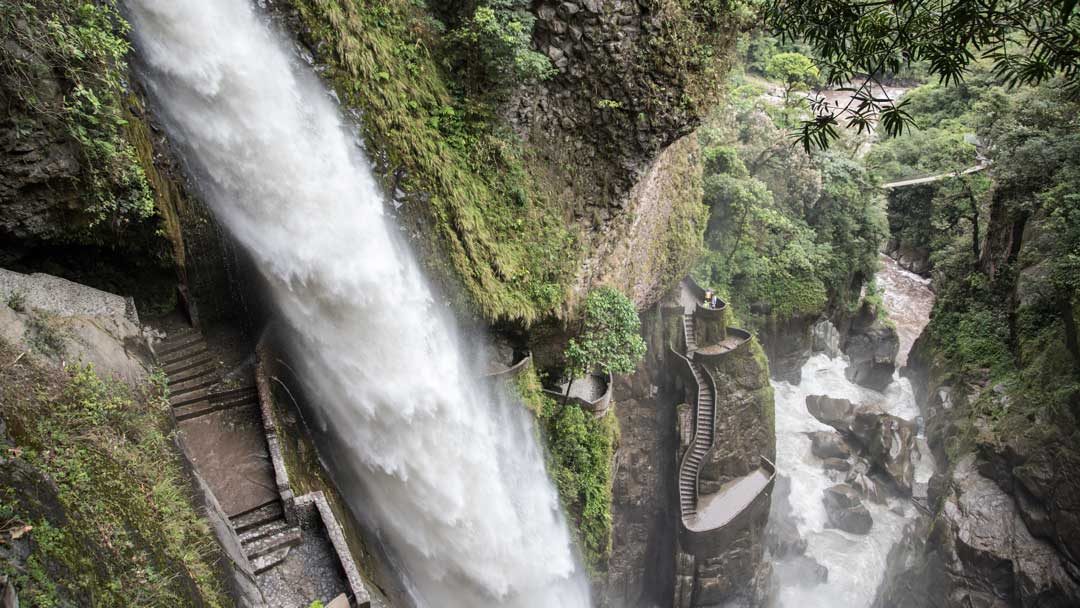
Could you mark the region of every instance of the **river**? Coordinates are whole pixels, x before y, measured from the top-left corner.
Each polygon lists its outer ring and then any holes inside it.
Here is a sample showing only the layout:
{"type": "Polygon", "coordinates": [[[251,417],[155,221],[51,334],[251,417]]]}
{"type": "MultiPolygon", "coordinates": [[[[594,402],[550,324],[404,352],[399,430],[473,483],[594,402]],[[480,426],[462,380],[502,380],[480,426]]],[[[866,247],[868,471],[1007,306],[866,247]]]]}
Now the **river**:
{"type": "MultiPolygon", "coordinates": [[[[889,413],[910,420],[919,416],[910,382],[896,374],[891,384],[881,393],[853,384],[845,378],[846,359],[843,355],[833,358],[818,352],[802,368],[802,381],[797,385],[774,381],[776,413],[777,470],[790,479],[790,502],[795,525],[807,544],[806,555],[828,569],[828,580],[822,584],[810,576],[791,559],[780,560],[774,564],[779,583],[779,605],[783,608],[861,608],[871,605],[885,570],[888,552],[899,539],[905,525],[916,514],[908,499],[891,498],[883,506],[864,499],[874,521],[870,534],[856,535],[828,527],[822,494],[825,489],[843,481],[844,474],[824,471],[821,460],[812,454],[808,432],[834,430],[808,414],[805,401],[808,395],[821,395],[880,405],[889,413]]],[[[888,316],[896,326],[901,345],[899,359],[904,362],[913,342],[927,322],[934,299],[927,280],[904,270],[883,255],[882,268],[876,278],[888,316]]],[[[929,480],[933,465],[928,455],[916,462],[916,482],[929,480]]]]}

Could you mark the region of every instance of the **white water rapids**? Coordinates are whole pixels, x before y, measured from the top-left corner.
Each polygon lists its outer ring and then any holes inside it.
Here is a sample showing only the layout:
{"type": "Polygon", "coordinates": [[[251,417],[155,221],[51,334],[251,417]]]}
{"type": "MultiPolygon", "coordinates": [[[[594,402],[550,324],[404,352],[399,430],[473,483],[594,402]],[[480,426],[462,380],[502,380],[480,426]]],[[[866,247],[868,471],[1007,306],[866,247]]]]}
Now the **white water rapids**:
{"type": "MultiPolygon", "coordinates": [[[[780,581],[779,607],[784,608],[863,608],[871,605],[884,574],[889,550],[900,540],[904,525],[916,514],[907,499],[891,498],[886,506],[863,500],[874,519],[869,535],[856,535],[828,527],[822,496],[825,489],[844,481],[844,475],[824,471],[821,460],[812,454],[808,432],[835,430],[815,419],[806,409],[806,396],[825,395],[859,404],[880,404],[886,412],[908,420],[914,420],[919,414],[909,380],[896,375],[883,394],[848,382],[844,374],[847,361],[843,354],[835,359],[819,352],[802,367],[802,381],[797,385],[774,381],[777,443],[777,470],[791,480],[790,501],[799,532],[807,542],[806,555],[828,568],[828,581],[823,583],[803,579],[783,559],[775,565],[780,581]]],[[[886,310],[901,336],[900,361],[906,361],[907,349],[926,323],[933,298],[926,280],[902,269],[893,261],[883,257],[883,270],[876,276],[886,310]]],[[[916,463],[915,480],[924,483],[931,476],[933,464],[928,454],[916,463]]]]}
{"type": "Polygon", "coordinates": [[[319,447],[354,512],[373,516],[406,570],[417,604],[434,608],[583,608],[590,605],[586,579],[575,559],[567,529],[524,408],[483,391],[452,323],[441,312],[409,251],[395,237],[367,163],[328,93],[247,0],[126,0],[145,79],[157,109],[218,219],[249,252],[270,286],[275,306],[292,330],[294,358],[314,398],[323,444],[319,447]]]}

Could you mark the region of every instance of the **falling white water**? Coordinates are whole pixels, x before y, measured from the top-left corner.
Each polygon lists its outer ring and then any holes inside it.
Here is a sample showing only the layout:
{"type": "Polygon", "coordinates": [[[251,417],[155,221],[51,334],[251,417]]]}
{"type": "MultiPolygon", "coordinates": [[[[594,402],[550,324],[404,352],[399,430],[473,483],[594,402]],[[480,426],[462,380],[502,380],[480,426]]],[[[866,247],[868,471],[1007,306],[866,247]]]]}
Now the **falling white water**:
{"type": "Polygon", "coordinates": [[[442,315],[412,257],[394,236],[368,165],[323,87],[292,54],[247,0],[126,0],[146,81],[159,111],[218,218],[249,251],[271,287],[275,305],[292,329],[294,354],[307,385],[314,390],[321,451],[355,512],[372,516],[402,562],[419,605],[436,608],[481,607],[544,608],[589,606],[587,582],[574,557],[571,542],[524,409],[483,391],[450,322],[442,315]]]}
{"type": "MultiPolygon", "coordinates": [[[[857,535],[827,527],[827,517],[822,498],[825,489],[844,481],[844,474],[824,471],[821,460],[812,454],[809,431],[834,431],[808,413],[805,398],[810,395],[825,395],[859,404],[877,404],[889,413],[908,420],[914,420],[919,414],[910,382],[896,374],[892,383],[881,393],[851,383],[845,378],[846,357],[831,358],[824,354],[816,354],[803,366],[801,383],[774,382],[777,444],[777,469],[791,480],[790,501],[799,532],[807,542],[807,555],[828,568],[828,582],[785,579],[783,562],[776,568],[780,575],[779,607],[784,608],[830,608],[838,606],[863,608],[871,605],[886,569],[888,553],[900,538],[905,524],[916,514],[908,499],[892,498],[886,506],[863,500],[874,519],[869,535],[857,535]]],[[[906,359],[907,349],[925,324],[933,298],[926,281],[903,270],[889,259],[877,277],[887,312],[902,336],[902,356],[906,359]]],[[[925,483],[932,473],[933,463],[923,441],[923,457],[916,462],[915,480],[925,483]]]]}

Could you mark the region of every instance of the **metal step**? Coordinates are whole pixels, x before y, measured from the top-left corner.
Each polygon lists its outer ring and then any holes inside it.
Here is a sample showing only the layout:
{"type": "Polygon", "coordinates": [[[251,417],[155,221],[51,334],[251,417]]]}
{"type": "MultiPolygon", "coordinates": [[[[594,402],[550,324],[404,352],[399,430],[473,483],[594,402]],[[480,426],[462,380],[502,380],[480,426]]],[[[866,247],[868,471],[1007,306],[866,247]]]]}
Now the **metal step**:
{"type": "Polygon", "coordinates": [[[170,404],[174,409],[186,405],[200,401],[207,401],[209,395],[207,390],[204,388],[176,395],[170,395],[170,404]]]}
{"type": "Polygon", "coordinates": [[[185,380],[170,383],[170,395],[180,395],[194,390],[208,387],[218,382],[219,377],[212,368],[202,374],[185,380]]]}
{"type": "Polygon", "coordinates": [[[180,421],[187,420],[223,410],[232,409],[242,407],[258,407],[258,402],[253,400],[243,401],[230,401],[222,402],[204,399],[193,403],[189,403],[178,407],[174,407],[173,411],[176,419],[180,421]]]}
{"type": "Polygon", "coordinates": [[[291,526],[283,517],[256,526],[248,529],[237,535],[242,543],[250,543],[261,539],[288,530],[291,526]]]}
{"type": "Polygon", "coordinates": [[[200,341],[183,347],[166,354],[159,355],[158,359],[166,366],[175,364],[187,359],[201,354],[207,352],[207,347],[205,343],[200,341]]]}
{"type": "Polygon", "coordinates": [[[186,347],[203,341],[203,337],[197,332],[186,333],[179,336],[171,335],[158,345],[156,351],[159,357],[166,355],[186,347]]]}

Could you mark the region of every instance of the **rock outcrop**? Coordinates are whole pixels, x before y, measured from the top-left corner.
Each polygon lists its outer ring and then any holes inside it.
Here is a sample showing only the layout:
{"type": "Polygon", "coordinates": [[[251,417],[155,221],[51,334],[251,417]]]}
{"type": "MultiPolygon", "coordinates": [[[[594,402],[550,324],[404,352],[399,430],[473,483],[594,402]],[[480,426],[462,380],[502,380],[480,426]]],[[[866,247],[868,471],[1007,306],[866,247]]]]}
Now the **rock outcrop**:
{"type": "Polygon", "coordinates": [[[869,511],[862,502],[857,491],[853,488],[843,483],[826,489],[823,494],[823,502],[826,509],[829,525],[853,534],[868,534],[873,524],[873,520],[869,511]]]}
{"type": "Polygon", "coordinates": [[[831,459],[847,459],[851,454],[851,449],[841,436],[833,432],[825,431],[819,431],[810,433],[809,434],[811,441],[811,451],[815,456],[824,460],[831,459]]]}
{"type": "MultiPolygon", "coordinates": [[[[905,495],[911,495],[914,482],[913,452],[917,433],[917,424],[886,413],[874,405],[855,405],[845,399],[834,399],[826,396],[810,395],[806,400],[808,412],[820,421],[836,429],[864,455],[869,467],[888,476],[896,490],[905,495]]],[[[833,449],[826,449],[825,440],[814,434],[812,438],[821,454],[813,452],[821,458],[847,458],[833,449]]],[[[858,485],[866,485],[860,481],[858,485]]]]}
{"type": "Polygon", "coordinates": [[[879,591],[875,606],[966,608],[970,606],[1004,607],[1013,606],[1063,607],[1080,605],[1080,587],[1075,566],[1050,543],[1032,534],[1015,499],[978,472],[976,456],[969,454],[958,462],[949,476],[936,476],[932,486],[932,501],[941,505],[930,526],[923,524],[909,531],[910,538],[890,556],[890,572],[879,591]]]}
{"type": "Polygon", "coordinates": [[[884,320],[879,318],[877,306],[865,301],[853,319],[842,349],[851,361],[845,372],[846,377],[852,382],[882,392],[892,380],[899,348],[899,339],[895,329],[884,320]]]}

